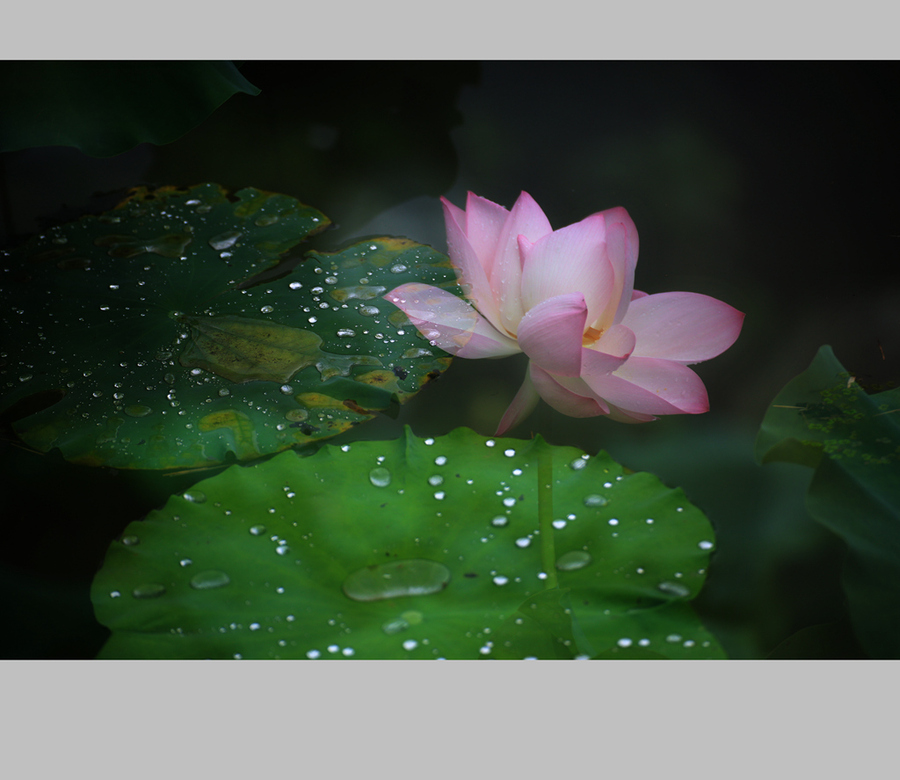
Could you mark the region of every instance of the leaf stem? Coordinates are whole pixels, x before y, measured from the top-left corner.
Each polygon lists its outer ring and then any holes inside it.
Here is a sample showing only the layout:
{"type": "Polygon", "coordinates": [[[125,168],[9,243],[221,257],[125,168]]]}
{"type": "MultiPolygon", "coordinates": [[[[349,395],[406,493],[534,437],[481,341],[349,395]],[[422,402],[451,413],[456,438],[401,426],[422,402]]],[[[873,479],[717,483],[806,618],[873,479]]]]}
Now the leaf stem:
{"type": "Polygon", "coordinates": [[[542,568],[546,575],[545,585],[546,589],[558,588],[553,527],[552,478],[552,449],[541,440],[538,451],[538,507],[542,568]]]}

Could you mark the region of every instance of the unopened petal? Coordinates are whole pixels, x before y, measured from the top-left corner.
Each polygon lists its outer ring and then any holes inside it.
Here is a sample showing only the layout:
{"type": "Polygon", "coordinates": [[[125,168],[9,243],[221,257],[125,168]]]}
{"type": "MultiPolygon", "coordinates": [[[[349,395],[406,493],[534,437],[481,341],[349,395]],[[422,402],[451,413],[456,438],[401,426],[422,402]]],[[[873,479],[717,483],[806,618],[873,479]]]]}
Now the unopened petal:
{"type": "Polygon", "coordinates": [[[524,262],[521,285],[522,299],[527,310],[548,299],[563,294],[578,292],[583,293],[587,306],[587,322],[595,322],[610,303],[609,297],[614,283],[613,271],[606,255],[606,227],[602,216],[593,216],[554,232],[533,243],[520,240],[520,250],[524,262]]]}
{"type": "Polygon", "coordinates": [[[447,234],[448,252],[451,262],[456,270],[460,284],[464,289],[467,297],[475,307],[497,327],[501,327],[497,302],[489,283],[487,271],[483,266],[482,261],[467,237],[465,227],[467,219],[460,223],[460,214],[465,218],[465,213],[446,200],[442,199],[447,234]]]}
{"type": "Polygon", "coordinates": [[[500,309],[500,325],[514,334],[519,322],[527,309],[522,303],[521,295],[522,259],[519,250],[519,237],[524,236],[527,241],[534,242],[551,233],[552,229],[548,220],[536,202],[524,191],[516,201],[502,229],[490,274],[490,284],[500,309]]]}
{"type": "Polygon", "coordinates": [[[638,232],[634,223],[627,211],[621,207],[616,207],[599,213],[606,219],[607,230],[617,224],[622,226],[622,233],[614,237],[609,244],[610,257],[616,276],[615,282],[618,305],[612,319],[612,323],[621,323],[632,296],[639,246],[638,232]]]}
{"type": "Polygon", "coordinates": [[[482,266],[490,280],[499,241],[510,212],[498,204],[469,192],[467,198],[465,216],[465,231],[470,244],[479,258],[482,266]]]}
{"type": "Polygon", "coordinates": [[[665,359],[685,364],[697,363],[719,355],[735,342],[741,330],[744,314],[721,301],[705,295],[686,292],[671,292],[651,295],[632,301],[623,323],[636,332],[638,339],[633,356],[665,359]]]}
{"type": "Polygon", "coordinates": [[[584,297],[581,293],[575,292],[550,298],[527,311],[518,325],[517,340],[520,348],[540,367],[552,373],[572,377],[578,376],[581,372],[582,341],[587,313],[587,309],[584,297]]]}
{"type": "Polygon", "coordinates": [[[499,436],[517,425],[532,413],[540,398],[532,382],[530,372],[526,371],[525,379],[518,392],[502,417],[495,435],[499,436]]]}
{"type": "Polygon", "coordinates": [[[696,414],[708,411],[708,397],[702,381],[692,370],[681,364],[673,361],[632,356],[613,374],[584,376],[593,391],[613,405],[627,411],[645,415],[659,415],[685,413],[696,414]]]}
{"type": "Polygon", "coordinates": [[[515,341],[498,332],[490,323],[462,299],[442,289],[418,283],[409,283],[398,287],[382,297],[399,307],[429,342],[447,352],[465,358],[501,357],[521,352],[515,341]]]}

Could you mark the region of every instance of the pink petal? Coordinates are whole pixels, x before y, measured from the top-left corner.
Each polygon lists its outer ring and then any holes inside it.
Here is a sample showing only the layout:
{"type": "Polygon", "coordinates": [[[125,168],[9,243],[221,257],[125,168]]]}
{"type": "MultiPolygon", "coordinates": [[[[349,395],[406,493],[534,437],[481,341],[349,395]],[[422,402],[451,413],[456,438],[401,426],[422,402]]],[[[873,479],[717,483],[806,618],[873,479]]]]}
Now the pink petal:
{"type": "Polygon", "coordinates": [[[518,424],[531,414],[538,402],[540,397],[535,389],[531,379],[530,372],[526,371],[524,382],[504,414],[500,422],[495,435],[501,435],[518,424]]]}
{"type": "Polygon", "coordinates": [[[465,227],[465,231],[470,244],[478,257],[489,279],[490,279],[500,237],[509,215],[509,211],[497,204],[468,192],[465,215],[465,222],[458,223],[465,227]]]}
{"type": "Polygon", "coordinates": [[[628,358],[633,352],[636,345],[636,335],[631,329],[623,325],[614,325],[605,331],[592,348],[598,352],[620,358],[628,358]]]}
{"type": "Polygon", "coordinates": [[[587,313],[587,309],[584,297],[580,292],[556,296],[544,301],[529,310],[520,321],[517,334],[518,346],[540,367],[552,373],[571,377],[578,376],[581,372],[582,341],[587,313]]]}
{"type": "Polygon", "coordinates": [[[656,415],[686,413],[694,414],[706,412],[709,408],[706,390],[700,378],[690,369],[679,363],[660,359],[632,356],[614,374],[600,375],[583,375],[593,391],[613,405],[627,412],[635,412],[642,415],[656,415]]]}
{"type": "Polygon", "coordinates": [[[721,301],[702,294],[683,292],[671,292],[651,295],[632,301],[623,322],[635,332],[638,338],[633,356],[665,359],[684,364],[697,363],[719,355],[735,342],[741,330],[744,314],[721,301]]]}
{"type": "Polygon", "coordinates": [[[541,397],[545,401],[553,408],[568,416],[581,418],[601,415],[608,413],[608,407],[601,398],[596,397],[589,387],[580,378],[568,378],[551,375],[532,362],[529,362],[529,369],[534,387],[541,397]]]}
{"type": "Polygon", "coordinates": [[[513,207],[498,239],[497,250],[490,273],[490,283],[500,309],[500,324],[511,333],[515,332],[521,318],[528,307],[522,305],[521,294],[522,259],[519,252],[518,240],[520,235],[533,242],[552,232],[550,224],[543,212],[530,195],[522,192],[513,207]]]}
{"type": "Polygon", "coordinates": [[[500,333],[483,317],[462,299],[442,289],[419,283],[409,283],[397,287],[382,297],[398,306],[430,343],[456,356],[466,358],[501,357],[521,352],[516,342],[500,333]]]}
{"type": "Polygon", "coordinates": [[[593,216],[554,232],[533,243],[520,239],[519,246],[524,262],[521,287],[524,305],[528,310],[543,301],[561,294],[579,292],[583,294],[587,305],[587,323],[595,322],[610,304],[615,309],[619,301],[609,302],[614,285],[614,273],[606,253],[606,226],[602,216],[593,216]]]}
{"type": "Polygon", "coordinates": [[[627,211],[621,207],[617,207],[600,212],[605,218],[608,232],[612,225],[621,224],[624,231],[624,237],[621,241],[621,249],[617,243],[614,251],[610,250],[611,258],[616,274],[616,289],[619,296],[619,303],[612,322],[617,323],[622,321],[632,295],[635,272],[638,256],[639,242],[636,226],[627,211]]]}

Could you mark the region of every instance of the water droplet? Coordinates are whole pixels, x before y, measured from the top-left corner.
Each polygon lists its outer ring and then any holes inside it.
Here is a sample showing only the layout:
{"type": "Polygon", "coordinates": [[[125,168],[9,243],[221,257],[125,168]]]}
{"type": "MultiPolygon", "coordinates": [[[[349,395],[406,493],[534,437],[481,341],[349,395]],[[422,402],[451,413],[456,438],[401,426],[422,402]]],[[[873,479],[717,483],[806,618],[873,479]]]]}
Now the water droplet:
{"type": "Polygon", "coordinates": [[[418,645],[418,642],[415,640],[409,639],[411,640],[405,640],[402,644],[404,650],[411,651],[415,649],[418,645]]]}
{"type": "Polygon", "coordinates": [[[438,491],[434,493],[434,498],[438,500],[442,500],[445,498],[445,494],[446,495],[444,491],[438,491]]]}
{"type": "Polygon", "coordinates": [[[196,503],[204,503],[207,499],[207,498],[204,492],[194,490],[196,491],[188,491],[183,494],[184,499],[191,502],[196,503]]]}
{"type": "Polygon", "coordinates": [[[653,518],[648,518],[645,520],[646,524],[654,524],[654,522],[655,522],[653,518]]]}
{"type": "Polygon", "coordinates": [[[230,231],[228,232],[219,234],[209,239],[209,243],[214,250],[219,251],[232,247],[241,236],[241,231],[230,231]]]}
{"type": "Polygon", "coordinates": [[[687,597],[691,594],[689,588],[681,584],[667,581],[663,581],[657,586],[660,591],[669,595],[681,598],[687,597]]]}
{"type": "Polygon", "coordinates": [[[609,503],[607,498],[598,494],[590,494],[583,499],[584,505],[590,507],[598,507],[605,506],[609,503]]]}
{"type": "Polygon", "coordinates": [[[384,623],[381,628],[384,633],[388,635],[393,635],[404,631],[410,627],[410,623],[401,617],[394,620],[384,623]]]}
{"type": "Polygon", "coordinates": [[[495,445],[495,441],[493,440],[488,440],[485,442],[485,446],[490,447],[494,447],[495,445]]]}
{"type": "Polygon", "coordinates": [[[711,550],[714,546],[713,542],[704,540],[698,543],[698,547],[703,550],[711,550]]]}
{"type": "Polygon", "coordinates": [[[552,522],[553,527],[557,529],[561,529],[565,528],[567,524],[566,520],[561,519],[557,519],[552,522]]]}
{"type": "Polygon", "coordinates": [[[572,461],[569,465],[570,468],[574,470],[581,470],[585,468],[587,464],[586,460],[580,457],[572,461]]]}
{"type": "Polygon", "coordinates": [[[321,654],[319,650],[312,649],[314,650],[309,650],[306,654],[307,658],[312,659],[318,659],[321,654]]]}
{"type": "Polygon", "coordinates": [[[275,549],[276,553],[283,556],[290,552],[290,547],[285,544],[279,544],[275,549]]]}
{"type": "Polygon", "coordinates": [[[258,525],[250,526],[249,530],[250,534],[258,536],[266,533],[267,529],[265,525],[258,525]]]}
{"type": "Polygon", "coordinates": [[[280,392],[287,395],[293,393],[293,387],[287,384],[283,384],[285,385],[280,386],[280,392]]]}
{"type": "Polygon", "coordinates": [[[358,308],[359,313],[364,316],[375,316],[379,314],[379,310],[376,306],[360,305],[358,308]]]}
{"type": "Polygon", "coordinates": [[[504,586],[509,582],[508,577],[500,575],[496,575],[498,576],[493,577],[493,583],[498,586],[504,586]]]}
{"type": "Polygon", "coordinates": [[[356,335],[355,331],[351,329],[347,328],[342,328],[337,330],[336,335],[340,337],[352,337],[356,335]]]}
{"type": "Polygon", "coordinates": [[[136,535],[127,535],[122,537],[121,543],[128,546],[131,546],[139,544],[140,540],[136,535]]]}
{"type": "Polygon", "coordinates": [[[209,570],[196,574],[190,581],[190,586],[195,589],[200,590],[219,588],[230,584],[230,579],[226,573],[218,570],[209,570]]]}
{"type": "Polygon", "coordinates": [[[507,517],[502,515],[498,515],[491,520],[491,524],[496,527],[502,527],[507,525],[509,521],[507,517]]]}
{"type": "Polygon", "coordinates": [[[351,573],[344,581],[342,588],[347,596],[356,601],[373,601],[408,596],[426,595],[439,592],[446,588],[451,578],[450,570],[441,564],[433,561],[422,559],[404,559],[384,564],[368,566],[351,573]]]}
{"type": "Polygon", "coordinates": [[[503,454],[507,457],[514,457],[515,455],[515,450],[513,449],[506,449],[503,454]]]}
{"type": "Polygon", "coordinates": [[[302,283],[298,281],[294,281],[289,284],[290,289],[296,290],[302,288],[302,283]]]}
{"type": "Polygon", "coordinates": [[[390,472],[387,468],[379,466],[372,469],[369,474],[369,479],[372,484],[378,487],[387,487],[391,482],[391,476],[390,472]]]}
{"type": "Polygon", "coordinates": [[[588,552],[581,550],[573,550],[558,557],[556,563],[556,568],[562,571],[573,571],[583,568],[592,562],[592,557],[588,552]]]}
{"type": "Polygon", "coordinates": [[[424,440],[424,445],[429,446],[433,445],[435,440],[432,438],[428,438],[424,440]]]}
{"type": "Polygon", "coordinates": [[[666,637],[666,641],[672,643],[676,643],[681,641],[682,637],[678,634],[671,634],[666,637]]]}
{"type": "Polygon", "coordinates": [[[390,268],[390,272],[396,274],[402,273],[407,270],[407,266],[400,264],[396,264],[390,268]]]}
{"type": "Polygon", "coordinates": [[[439,466],[442,466],[446,464],[447,460],[446,456],[439,456],[435,458],[434,463],[439,466]]]}
{"type": "Polygon", "coordinates": [[[146,416],[152,413],[152,409],[148,406],[136,404],[128,406],[123,409],[124,413],[132,417],[138,418],[146,416]]]}
{"type": "Polygon", "coordinates": [[[183,558],[179,562],[182,567],[186,567],[191,565],[193,563],[192,559],[187,558],[183,558]]]}
{"type": "Polygon", "coordinates": [[[274,311],[274,307],[270,305],[265,305],[260,308],[260,312],[263,313],[271,313],[274,311]]]}
{"type": "Polygon", "coordinates": [[[513,507],[516,503],[516,499],[513,497],[504,498],[502,503],[507,507],[513,507]]]}
{"type": "Polygon", "coordinates": [[[520,548],[527,548],[531,543],[531,539],[527,537],[522,537],[515,540],[515,544],[520,548]]]}
{"type": "Polygon", "coordinates": [[[166,588],[162,584],[154,583],[147,583],[137,586],[132,593],[133,597],[141,599],[154,598],[161,596],[166,592],[166,588]]]}
{"type": "Polygon", "coordinates": [[[629,638],[620,638],[617,642],[617,646],[624,648],[630,647],[632,644],[632,640],[629,638]]]}
{"type": "Polygon", "coordinates": [[[444,480],[443,476],[439,475],[433,475],[428,478],[428,483],[432,486],[438,486],[442,484],[444,480]]]}
{"type": "Polygon", "coordinates": [[[615,526],[619,524],[619,520],[615,518],[612,518],[608,520],[608,524],[612,526],[615,526]]]}

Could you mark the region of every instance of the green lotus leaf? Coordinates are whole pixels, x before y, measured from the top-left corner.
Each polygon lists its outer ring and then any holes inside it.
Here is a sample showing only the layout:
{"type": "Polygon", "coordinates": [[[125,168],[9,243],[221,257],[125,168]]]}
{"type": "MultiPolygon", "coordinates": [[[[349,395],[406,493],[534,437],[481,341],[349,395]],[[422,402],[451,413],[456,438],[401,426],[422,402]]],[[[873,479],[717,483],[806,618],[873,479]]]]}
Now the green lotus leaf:
{"type": "Polygon", "coordinates": [[[380,296],[402,282],[421,281],[457,290],[455,273],[444,255],[406,239],[374,238],[331,253],[311,253],[298,264],[284,253],[329,224],[328,217],[290,197],[247,188],[231,196],[214,184],[185,189],[139,190],[113,211],[57,227],[8,253],[0,299],[0,322],[4,333],[0,409],[22,441],[42,453],[56,447],[72,462],[121,468],[164,469],[216,466],[230,459],[247,460],[336,435],[406,400],[449,365],[450,357],[426,343],[399,310],[380,296]]]}
{"type": "Polygon", "coordinates": [[[822,347],[807,370],[788,383],[773,401],[764,418],[755,447],[759,462],[783,461],[802,464],[816,469],[807,493],[807,507],[811,516],[844,540],[848,547],[843,580],[854,630],[863,648],[874,658],[900,658],[900,468],[900,388],[868,395],[842,366],[829,346],[822,347]]]}
{"type": "Polygon", "coordinates": [[[129,526],[111,547],[91,589],[96,616],[112,633],[101,658],[302,658],[427,659],[626,657],[699,659],[724,657],[689,605],[704,583],[714,536],[708,520],[676,489],[667,488],[649,473],[627,473],[605,453],[590,457],[573,448],[552,446],[540,440],[486,439],[463,427],[437,439],[418,439],[407,428],[402,439],[324,446],[308,458],[291,451],[252,466],[233,466],[129,526]],[[537,509],[538,458],[551,459],[555,567],[560,587],[547,589],[537,509]]]}

